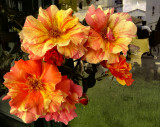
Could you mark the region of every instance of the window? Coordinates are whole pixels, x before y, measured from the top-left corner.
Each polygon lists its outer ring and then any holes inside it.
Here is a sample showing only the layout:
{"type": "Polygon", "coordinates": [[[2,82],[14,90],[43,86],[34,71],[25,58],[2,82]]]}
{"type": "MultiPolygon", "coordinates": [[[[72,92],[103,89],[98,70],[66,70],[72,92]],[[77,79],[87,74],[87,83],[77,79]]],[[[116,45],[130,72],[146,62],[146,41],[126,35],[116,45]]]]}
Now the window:
{"type": "Polygon", "coordinates": [[[152,29],[152,24],[150,27],[151,31],[152,29]]]}
{"type": "Polygon", "coordinates": [[[155,7],[153,5],[152,10],[152,17],[154,15],[155,7]]]}
{"type": "Polygon", "coordinates": [[[115,3],[118,4],[122,4],[122,0],[115,0],[115,3]]]}

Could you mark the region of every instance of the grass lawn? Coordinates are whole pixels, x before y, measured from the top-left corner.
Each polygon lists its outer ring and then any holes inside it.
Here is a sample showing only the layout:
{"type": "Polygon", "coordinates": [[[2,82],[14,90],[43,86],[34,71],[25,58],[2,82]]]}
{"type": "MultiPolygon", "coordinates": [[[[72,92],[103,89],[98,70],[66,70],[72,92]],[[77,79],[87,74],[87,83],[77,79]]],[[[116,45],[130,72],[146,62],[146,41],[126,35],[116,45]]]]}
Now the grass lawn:
{"type": "Polygon", "coordinates": [[[71,127],[160,127],[160,81],[150,81],[146,82],[143,78],[138,76],[139,77],[133,78],[135,79],[134,83],[130,86],[123,86],[119,84],[116,82],[105,79],[101,81],[97,82],[97,84],[92,88],[88,90],[88,92],[89,102],[87,106],[77,105],[76,113],[78,114],[78,117],[71,121],[68,126],[71,127]]]}

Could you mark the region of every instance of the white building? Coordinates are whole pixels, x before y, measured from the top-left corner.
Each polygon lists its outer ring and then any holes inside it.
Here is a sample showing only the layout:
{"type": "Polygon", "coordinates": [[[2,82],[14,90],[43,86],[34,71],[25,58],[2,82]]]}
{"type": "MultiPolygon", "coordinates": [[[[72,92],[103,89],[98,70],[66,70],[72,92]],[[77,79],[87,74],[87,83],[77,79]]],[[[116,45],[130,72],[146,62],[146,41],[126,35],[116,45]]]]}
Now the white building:
{"type": "MultiPolygon", "coordinates": [[[[121,12],[122,10],[122,6],[123,0],[78,0],[78,4],[81,3],[82,4],[82,10],[87,10],[90,5],[92,4],[96,7],[99,5],[103,6],[101,7],[105,9],[108,8],[113,8],[114,7],[117,12],[121,12]],[[88,2],[89,1],[91,2],[88,2]]],[[[80,10],[81,10],[81,9],[77,9],[80,10]]]]}
{"type": "Polygon", "coordinates": [[[160,16],[160,0],[146,0],[146,17],[147,25],[153,30],[155,30],[156,25],[160,16]]]}
{"type": "Polygon", "coordinates": [[[85,17],[85,15],[90,5],[93,4],[95,7],[96,8],[99,6],[97,5],[101,5],[101,7],[105,10],[109,8],[114,8],[115,12],[122,12],[123,2],[123,0],[79,0],[77,1],[78,7],[78,12],[77,12],[73,15],[75,15],[80,18],[79,19],[81,22],[85,17]],[[79,4],[82,8],[80,10],[79,6],[79,4]],[[88,3],[86,2],[91,1],[88,3]]]}
{"type": "Polygon", "coordinates": [[[140,9],[136,9],[128,12],[131,16],[135,17],[144,21],[146,20],[146,12],[143,10],[140,9]]]}
{"type": "MultiPolygon", "coordinates": [[[[123,0],[123,12],[128,12],[138,9],[145,11],[146,11],[146,0],[123,0]]],[[[149,0],[151,1],[153,0],[149,0]]]]}

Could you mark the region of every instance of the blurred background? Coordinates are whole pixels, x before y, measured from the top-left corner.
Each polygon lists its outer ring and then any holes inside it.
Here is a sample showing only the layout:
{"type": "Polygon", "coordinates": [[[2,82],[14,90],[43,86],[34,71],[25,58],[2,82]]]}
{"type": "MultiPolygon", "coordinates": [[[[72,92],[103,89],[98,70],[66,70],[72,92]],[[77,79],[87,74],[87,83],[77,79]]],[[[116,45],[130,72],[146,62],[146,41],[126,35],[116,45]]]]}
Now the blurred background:
{"type": "MultiPolygon", "coordinates": [[[[34,124],[24,124],[20,119],[15,116],[10,115],[8,101],[2,101],[1,99],[3,94],[6,93],[6,90],[2,83],[3,83],[3,75],[10,70],[10,68],[14,63],[15,60],[19,60],[20,58],[27,59],[27,55],[21,51],[19,38],[18,33],[22,28],[25,20],[26,16],[31,15],[37,16],[39,7],[46,8],[52,4],[56,5],[60,9],[65,9],[72,8],[74,12],[74,15],[78,16],[82,23],[86,13],[89,6],[93,4],[96,8],[100,4],[104,10],[108,8],[114,8],[115,13],[121,12],[125,12],[129,13],[132,17],[133,22],[137,25],[137,37],[134,41],[137,43],[141,43],[141,47],[142,49],[149,44],[149,50],[144,49],[138,57],[142,59],[140,60],[133,59],[134,63],[132,70],[134,81],[133,85],[129,86],[122,86],[115,81],[111,81],[110,79],[104,78],[96,82],[96,84],[93,88],[88,90],[87,94],[89,99],[89,102],[87,106],[77,105],[77,111],[78,117],[73,120],[69,123],[68,127],[160,127],[160,80],[160,0],[0,0],[0,73],[0,127],[37,127],[36,123],[34,124]]],[[[99,68],[99,70],[97,73],[97,77],[104,72],[103,68],[99,68]]],[[[51,127],[54,125],[51,123],[47,123],[42,126],[51,127]]]]}

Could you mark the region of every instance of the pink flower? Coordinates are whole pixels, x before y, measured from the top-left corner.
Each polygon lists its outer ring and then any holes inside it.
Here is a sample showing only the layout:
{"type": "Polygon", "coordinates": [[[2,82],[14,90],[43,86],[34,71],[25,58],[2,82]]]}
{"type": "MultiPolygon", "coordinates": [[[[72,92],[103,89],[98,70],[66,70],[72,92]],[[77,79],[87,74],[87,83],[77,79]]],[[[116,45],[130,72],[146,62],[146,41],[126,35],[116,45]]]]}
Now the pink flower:
{"type": "Polygon", "coordinates": [[[87,43],[85,45],[88,50],[88,51],[85,56],[85,59],[90,63],[96,63],[100,62],[104,60],[108,60],[108,63],[113,63],[118,62],[120,52],[122,52],[125,54],[127,53],[128,47],[132,39],[132,37],[134,37],[136,33],[136,27],[132,21],[131,22],[131,17],[129,14],[125,13],[117,13],[113,14],[114,9],[109,9],[105,11],[104,11],[100,8],[95,9],[93,5],[91,6],[90,6],[85,18],[87,23],[91,26],[87,43]]]}

